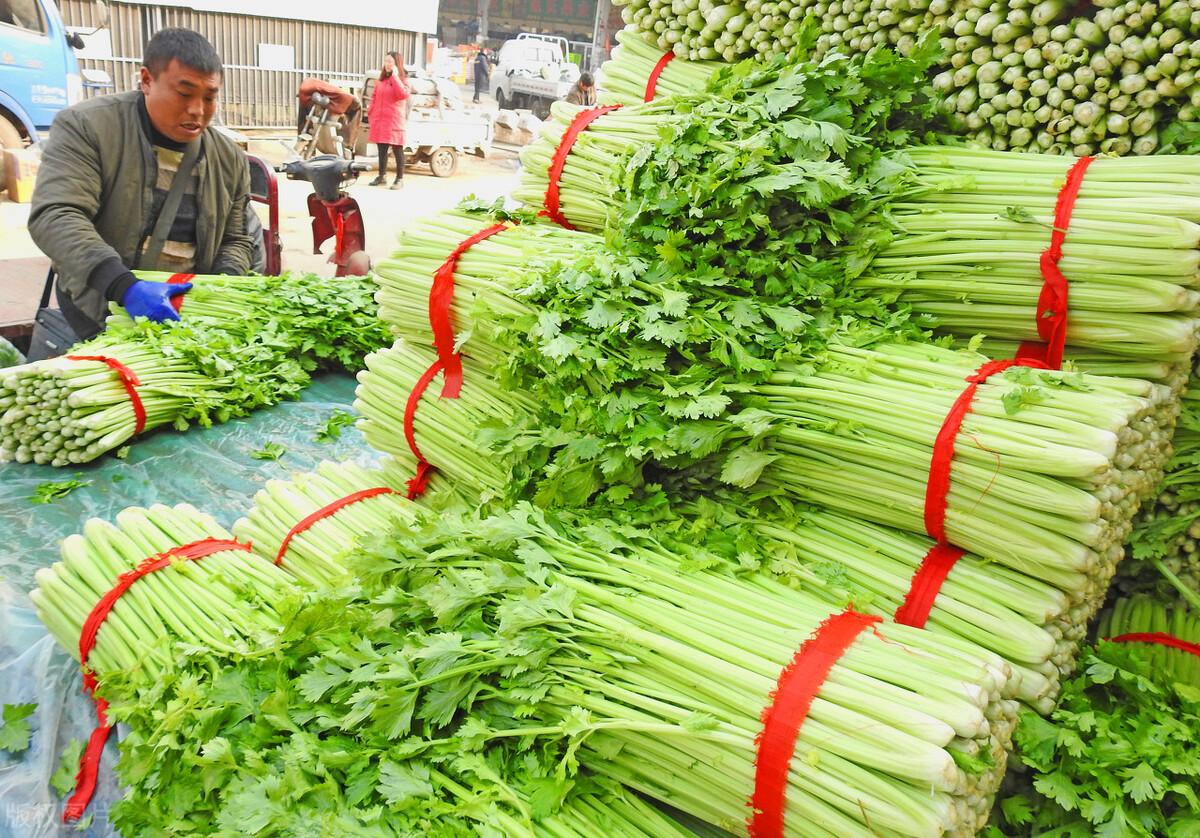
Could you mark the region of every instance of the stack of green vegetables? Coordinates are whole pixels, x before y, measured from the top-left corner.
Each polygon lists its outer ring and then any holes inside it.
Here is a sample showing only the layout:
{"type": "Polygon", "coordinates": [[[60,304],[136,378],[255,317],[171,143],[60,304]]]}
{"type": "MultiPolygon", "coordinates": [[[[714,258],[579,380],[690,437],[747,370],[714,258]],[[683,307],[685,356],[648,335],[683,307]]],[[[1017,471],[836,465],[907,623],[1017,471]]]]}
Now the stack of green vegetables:
{"type": "MultiPolygon", "coordinates": [[[[744,409],[722,420],[699,421],[666,440],[679,447],[659,459],[652,449],[626,449],[580,430],[601,417],[586,397],[566,402],[562,416],[539,410],[554,394],[512,392],[493,368],[469,359],[461,399],[440,399],[434,387],[422,395],[415,416],[416,441],[425,458],[460,487],[483,498],[534,496],[551,503],[584,503],[607,483],[624,482],[636,488],[647,463],[670,469],[686,482],[695,477],[774,491],[903,530],[921,533],[934,439],[966,380],[986,359],[976,354],[917,344],[880,344],[870,349],[834,345],[813,365],[782,364],[766,383],[744,388],[744,409]]],[[[946,519],[949,542],[1060,589],[1069,599],[1074,633],[1066,632],[1058,660],[1066,662],[1085,620],[1099,605],[1121,557],[1140,502],[1152,495],[1168,453],[1173,404],[1168,388],[1135,379],[1112,379],[1019,367],[982,383],[956,441],[946,519]]],[[[368,441],[416,470],[402,430],[403,403],[434,355],[399,345],[371,357],[360,379],[359,404],[368,441]]]]}
{"type": "Polygon", "coordinates": [[[256,494],[251,510],[232,527],[236,537],[252,544],[256,554],[274,562],[278,556],[280,566],[315,588],[330,587],[348,573],[342,559],[353,550],[360,536],[386,531],[393,519],[411,518],[411,502],[403,498],[404,479],[395,468],[384,470],[367,469],[353,464],[324,461],[313,472],[299,475],[290,480],[272,480],[256,494]],[[392,489],[392,493],[381,493],[345,506],[294,535],[283,554],[278,554],[290,531],[309,516],[333,503],[362,491],[378,488],[392,489]]]}
{"type": "MultiPolygon", "coordinates": [[[[292,577],[266,560],[241,550],[225,550],[194,561],[180,560],[135,582],[102,624],[87,662],[102,686],[113,676],[148,686],[173,663],[180,643],[230,655],[248,654],[280,631],[279,601],[296,588],[292,577]]],[[[137,567],[143,560],[204,539],[228,540],[233,537],[210,517],[187,505],[172,507],[157,505],[147,508],[127,508],[118,515],[115,525],[94,518],[86,523],[82,533],[63,540],[62,561],[36,572],[37,589],[30,593],[40,619],[63,647],[78,660],[82,626],[94,607],[114,587],[120,575],[137,567]]]]}
{"type": "MultiPolygon", "coordinates": [[[[375,314],[370,280],[348,276],[335,282],[312,275],[291,274],[279,277],[196,276],[182,306],[182,321],[156,324],[143,320],[134,323],[119,309],[109,318],[105,333],[72,349],[69,355],[110,357],[125,365],[138,379],[137,391],[146,412],[145,430],[168,424],[182,430],[193,422],[207,426],[295,396],[310,380],[310,373],[322,366],[358,370],[364,354],[386,344],[386,333],[375,314]]],[[[89,461],[128,442],[136,433],[135,412],[128,392],[115,371],[101,361],[75,361],[62,357],[5,369],[0,375],[0,461],[33,462],[58,466],[89,461]]],[[[140,278],[163,282],[169,275],[141,272],[140,278]]]]}
{"type": "MultiPolygon", "coordinates": [[[[510,433],[534,412],[534,402],[528,396],[499,386],[495,379],[495,367],[465,355],[462,393],[458,399],[441,398],[441,377],[435,378],[420,398],[413,417],[414,436],[418,449],[428,462],[454,479],[452,489],[465,491],[470,497],[489,499],[507,494],[510,481],[507,462],[481,451],[481,432],[510,433]]],[[[404,420],[407,403],[418,381],[438,359],[433,351],[401,339],[390,348],[367,356],[366,369],[358,374],[355,409],[364,417],[359,426],[368,445],[395,458],[389,467],[399,474],[414,476],[418,465],[405,437],[404,420]]]]}
{"type": "MultiPolygon", "coordinates": [[[[932,80],[952,125],[974,142],[998,150],[1087,154],[1143,155],[1195,145],[1200,86],[1195,76],[1200,66],[1200,15],[1189,0],[1154,2],[1107,0],[1084,7],[1056,0],[978,0],[957,4],[936,0],[899,4],[875,0],[621,0],[624,18],[645,49],[672,50],[681,60],[733,62],[748,57],[769,58],[810,43],[804,20],[810,18],[818,31],[814,44],[818,55],[839,51],[855,54],[886,44],[908,53],[927,32],[939,36],[943,54],[932,80]]],[[[678,76],[703,85],[703,76],[689,73],[678,76]]]]}
{"type": "MultiPolygon", "coordinates": [[[[1200,594],[1200,389],[1194,381],[1183,394],[1181,415],[1173,440],[1173,456],[1166,466],[1164,479],[1154,502],[1147,505],[1135,528],[1131,541],[1131,571],[1139,571],[1141,562],[1149,563],[1159,570],[1169,587],[1157,586],[1161,592],[1172,589],[1186,596],[1195,597],[1200,594]]],[[[1131,585],[1138,587],[1154,574],[1135,573],[1131,585]]]]}
{"type": "MultiPolygon", "coordinates": [[[[1134,379],[1109,379],[1019,367],[981,383],[956,441],[946,516],[946,534],[949,542],[1053,584],[1081,602],[1098,605],[1118,563],[1140,502],[1152,495],[1168,452],[1173,403],[1166,387],[1134,379]]],[[[870,349],[831,346],[825,361],[814,368],[779,370],[769,384],[757,388],[775,425],[762,458],[767,482],[797,497],[908,531],[923,532],[925,499],[934,439],[966,380],[986,359],[932,346],[882,344],[870,349]]]]}
{"type": "MultiPolygon", "coordinates": [[[[558,178],[561,214],[575,229],[592,232],[602,232],[615,225],[615,211],[620,199],[618,187],[628,161],[634,151],[657,141],[661,127],[679,119],[677,112],[679,104],[673,101],[651,103],[609,112],[594,120],[575,141],[558,178]]],[[[522,180],[511,196],[536,211],[543,210],[554,155],[573,120],[584,109],[564,102],[555,102],[538,138],[521,152],[522,180]]]]}
{"type": "Polygon", "coordinates": [[[458,209],[436,214],[405,228],[391,257],[380,264],[374,276],[378,289],[379,316],[396,336],[432,346],[429,309],[430,292],[436,272],[465,240],[500,221],[523,222],[471,246],[458,260],[454,271],[452,315],[458,346],[468,354],[495,351],[494,338],[488,331],[491,318],[475,319],[473,314],[479,309],[516,315],[529,312],[518,293],[528,281],[532,269],[549,273],[556,264],[573,261],[583,250],[600,247],[601,238],[584,233],[567,231],[558,225],[534,222],[530,217],[512,218],[493,205],[489,214],[458,209]]]}
{"type": "MultiPolygon", "coordinates": [[[[529,718],[507,730],[488,720],[467,723],[481,740],[517,735],[572,741],[581,764],[715,825],[742,832],[755,779],[756,739],[781,672],[812,632],[834,612],[826,601],[758,574],[737,575],[727,570],[731,557],[718,558],[701,546],[665,548],[647,530],[602,518],[549,518],[527,506],[491,517],[440,516],[396,533],[389,544],[362,561],[366,591],[387,608],[392,633],[422,644],[451,634],[461,666],[440,689],[463,707],[498,690],[524,697],[519,715],[529,718]],[[514,647],[538,649],[546,664],[535,671],[514,647]]],[[[971,835],[982,826],[1003,770],[1016,704],[1001,696],[1009,678],[1005,661],[970,644],[903,626],[888,625],[861,632],[824,682],[801,729],[788,774],[784,835],[859,835],[871,830],[902,836],[971,835]]]]}
{"type": "MultiPolygon", "coordinates": [[[[450,633],[414,640],[392,632],[379,608],[332,593],[301,593],[287,571],[252,553],[224,550],[195,561],[180,561],[133,582],[101,627],[87,665],[96,673],[110,720],[128,726],[117,768],[126,795],[112,809],[113,824],[126,836],[213,832],[367,836],[417,834],[473,836],[481,829],[508,838],[589,838],[594,835],[687,837],[690,833],[615,784],[579,774],[567,745],[533,753],[509,736],[492,741],[450,714],[459,698],[439,695],[438,684],[457,674],[455,640],[450,633]]],[[[95,520],[63,544],[63,562],[40,572],[33,597],[41,617],[64,648],[78,656],[79,636],[86,615],[122,574],[148,557],[203,538],[228,539],[228,533],[191,507],[158,507],[122,511],[115,526],[95,520]]],[[[494,705],[490,720],[512,713],[512,703],[479,698],[480,712],[494,705]]],[[[532,664],[540,653],[532,644],[524,650],[532,664]]]]}
{"type": "MultiPolygon", "coordinates": [[[[888,204],[887,220],[899,229],[854,284],[873,293],[898,293],[899,301],[934,319],[941,329],[967,336],[983,333],[995,339],[1037,340],[1037,303],[1043,284],[1040,255],[1049,246],[1059,192],[1074,160],[1042,155],[1019,155],[945,147],[924,147],[905,151],[921,191],[888,204]]],[[[1188,363],[1197,346],[1200,288],[1200,159],[1183,156],[1144,159],[1100,159],[1087,169],[1072,213],[1060,267],[1069,282],[1068,346],[1170,363],[1188,363]]]]}
{"type": "MultiPolygon", "coordinates": [[[[646,101],[648,82],[664,54],[664,50],[649,42],[635,29],[627,28],[616,33],[617,46],[612,50],[611,58],[603,64],[601,71],[602,80],[599,98],[601,104],[635,105],[646,101]]],[[[693,95],[704,90],[713,73],[723,65],[718,62],[678,60],[676,55],[662,70],[655,83],[652,98],[693,95]]]]}
{"type": "MultiPolygon", "coordinates": [[[[732,495],[715,502],[704,498],[680,508],[678,517],[655,521],[656,533],[686,542],[703,537],[727,539],[770,558],[760,570],[798,581],[812,594],[828,598],[832,608],[850,601],[860,610],[890,619],[900,610],[916,572],[935,543],[931,540],[816,508],[770,507],[770,513],[753,514],[732,495]]],[[[1042,712],[1049,712],[1057,695],[1060,673],[1070,671],[1078,644],[1083,638],[1087,614],[1062,591],[1031,577],[969,554],[959,559],[939,591],[924,629],[968,641],[1006,658],[1013,671],[1016,696],[1042,712]]]]}
{"type": "Polygon", "coordinates": [[[1015,737],[1022,771],[1014,771],[1011,786],[1001,798],[986,838],[1021,838],[1048,835],[1186,836],[1200,828],[1200,801],[1195,793],[1195,778],[1200,772],[1200,753],[1194,740],[1200,724],[1200,654],[1146,642],[1104,642],[1109,638],[1136,633],[1163,633],[1200,648],[1200,619],[1181,605],[1143,597],[1118,600],[1099,622],[1097,644],[1086,652],[1081,672],[1065,684],[1059,707],[1046,719],[1024,711],[1015,737]]]}

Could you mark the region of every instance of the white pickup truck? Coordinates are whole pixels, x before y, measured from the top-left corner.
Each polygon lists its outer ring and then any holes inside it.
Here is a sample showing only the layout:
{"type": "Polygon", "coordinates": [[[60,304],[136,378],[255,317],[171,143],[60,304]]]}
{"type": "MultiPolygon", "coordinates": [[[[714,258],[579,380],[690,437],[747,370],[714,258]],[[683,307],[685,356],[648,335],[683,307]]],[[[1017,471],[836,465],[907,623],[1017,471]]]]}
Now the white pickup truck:
{"type": "Polygon", "coordinates": [[[550,105],[566,96],[580,75],[579,67],[568,60],[568,44],[566,38],[522,32],[517,38],[506,42],[499,51],[498,62],[491,75],[491,93],[501,109],[529,109],[542,119],[549,114],[550,105]]]}

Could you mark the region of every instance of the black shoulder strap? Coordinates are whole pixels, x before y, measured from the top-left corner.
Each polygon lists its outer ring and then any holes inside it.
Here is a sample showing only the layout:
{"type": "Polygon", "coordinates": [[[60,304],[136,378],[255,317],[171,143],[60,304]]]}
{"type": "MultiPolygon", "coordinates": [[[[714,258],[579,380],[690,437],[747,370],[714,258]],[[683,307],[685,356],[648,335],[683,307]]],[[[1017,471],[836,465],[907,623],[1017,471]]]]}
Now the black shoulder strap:
{"type": "Polygon", "coordinates": [[[39,310],[47,307],[50,299],[53,285],[56,274],[55,270],[52,265],[48,272],[41,299],[39,310]]]}
{"type": "Polygon", "coordinates": [[[188,145],[176,172],[169,191],[157,219],[151,239],[144,254],[137,259],[139,266],[143,261],[151,269],[155,269],[181,202],[183,193],[190,178],[192,169],[199,154],[201,140],[197,139],[188,145]]]}

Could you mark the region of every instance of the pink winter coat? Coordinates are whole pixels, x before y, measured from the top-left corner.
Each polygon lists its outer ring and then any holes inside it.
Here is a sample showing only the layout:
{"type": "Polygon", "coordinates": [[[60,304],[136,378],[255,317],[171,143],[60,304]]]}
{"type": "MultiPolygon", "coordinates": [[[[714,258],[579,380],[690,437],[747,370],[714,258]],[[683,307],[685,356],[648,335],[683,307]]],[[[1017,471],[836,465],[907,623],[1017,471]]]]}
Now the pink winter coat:
{"type": "Polygon", "coordinates": [[[378,144],[403,145],[405,140],[406,110],[403,102],[409,95],[409,88],[394,73],[387,78],[377,82],[374,88],[368,110],[369,132],[369,141],[378,144]]]}

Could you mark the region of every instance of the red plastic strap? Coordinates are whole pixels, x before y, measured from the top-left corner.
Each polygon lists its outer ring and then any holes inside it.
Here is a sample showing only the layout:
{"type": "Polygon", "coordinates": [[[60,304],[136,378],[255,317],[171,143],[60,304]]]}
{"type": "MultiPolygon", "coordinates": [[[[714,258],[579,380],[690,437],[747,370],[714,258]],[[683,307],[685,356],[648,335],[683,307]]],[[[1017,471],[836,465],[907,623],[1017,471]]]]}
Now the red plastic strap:
{"type": "Polygon", "coordinates": [[[941,588],[953,567],[965,554],[963,550],[944,543],[940,543],[933,546],[926,555],[911,581],[909,590],[902,605],[896,612],[893,619],[896,623],[924,629],[941,588]]]}
{"type": "Polygon", "coordinates": [[[447,398],[459,398],[463,379],[461,356],[454,349],[454,332],[451,309],[455,289],[454,276],[460,258],[471,247],[510,227],[505,223],[498,223],[476,233],[459,244],[440,267],[435,271],[429,297],[429,318],[434,337],[434,345],[445,370],[441,396],[447,398]]]}
{"type": "Polygon", "coordinates": [[[404,434],[410,449],[418,462],[416,475],[407,482],[408,492],[406,496],[410,501],[419,497],[426,491],[430,474],[434,468],[423,456],[416,444],[414,430],[414,421],[416,410],[422,396],[432,381],[443,368],[440,358],[430,366],[417,382],[409,396],[406,406],[404,418],[404,434]]]}
{"type": "Polygon", "coordinates": [[[1061,368],[1067,330],[1069,283],[1058,267],[1074,207],[1078,197],[1084,176],[1094,158],[1085,156],[1078,159],[1070,169],[1056,202],[1055,216],[1050,245],[1040,256],[1040,266],[1044,282],[1037,306],[1037,330],[1042,342],[1023,342],[1016,357],[1037,359],[1055,370],[1061,368]]]}
{"type": "Polygon", "coordinates": [[[292,539],[310,528],[315,524],[348,506],[363,500],[373,497],[386,494],[399,494],[394,490],[387,487],[376,487],[356,492],[327,504],[304,518],[289,530],[280,546],[274,561],[275,566],[280,566],[292,539]]]}
{"type": "Polygon", "coordinates": [[[621,105],[609,105],[581,111],[576,115],[564,133],[553,156],[548,173],[548,184],[544,200],[545,209],[542,214],[569,230],[577,229],[561,213],[560,198],[560,181],[567,157],[580,134],[595,120],[605,114],[619,109],[621,105]]]}
{"type": "Polygon", "coordinates": [[[90,653],[94,647],[99,630],[118,600],[140,578],[169,566],[176,560],[197,560],[218,552],[233,550],[249,552],[251,545],[234,540],[204,539],[144,559],[137,567],[118,576],[113,587],[94,606],[82,626],[79,645],[80,659],[83,676],[84,692],[93,698],[97,710],[98,724],[91,735],[81,759],[74,792],[67,802],[63,817],[64,822],[70,822],[82,816],[94,793],[98,777],[99,765],[105,743],[112,728],[107,719],[107,703],[95,695],[97,682],[87,663],[90,653]]]}
{"type": "Polygon", "coordinates": [[[140,385],[140,381],[134,371],[115,358],[104,356],[69,355],[66,359],[74,361],[94,361],[104,363],[116,372],[129,397],[134,412],[135,422],[135,434],[140,434],[145,429],[147,416],[144,405],[136,388],[140,385]]]}
{"type": "Polygon", "coordinates": [[[1189,642],[1162,632],[1154,632],[1152,633],[1130,633],[1107,639],[1113,642],[1123,643],[1128,642],[1149,643],[1183,651],[1187,653],[1200,657],[1200,643],[1189,642]]]}
{"type": "Polygon", "coordinates": [[[882,621],[879,616],[865,615],[849,609],[827,618],[800,647],[780,675],[776,688],[762,714],[763,727],[756,740],[755,787],[751,803],[754,810],[748,822],[751,838],[775,838],[783,835],[789,770],[799,732],[813,701],[832,668],[863,630],[882,621]]]}
{"type": "Polygon", "coordinates": [[[667,51],[659,60],[649,76],[646,87],[644,98],[644,102],[650,102],[655,98],[658,80],[668,64],[676,57],[674,51],[667,51]]]}
{"type": "MultiPolygon", "coordinates": [[[[182,284],[190,282],[195,278],[195,274],[183,273],[176,273],[167,279],[168,284],[182,284]]],[[[171,303],[176,313],[180,313],[184,300],[185,294],[181,294],[171,298],[171,303]]]]}
{"type": "Polygon", "coordinates": [[[1011,360],[985,362],[974,374],[966,377],[968,385],[953,404],[934,442],[924,506],[924,520],[926,532],[940,543],[946,542],[945,525],[951,466],[955,451],[955,442],[964,420],[970,410],[978,386],[992,376],[1015,366],[1024,366],[1046,369],[1046,364],[1035,359],[1015,359],[1011,360]]]}

